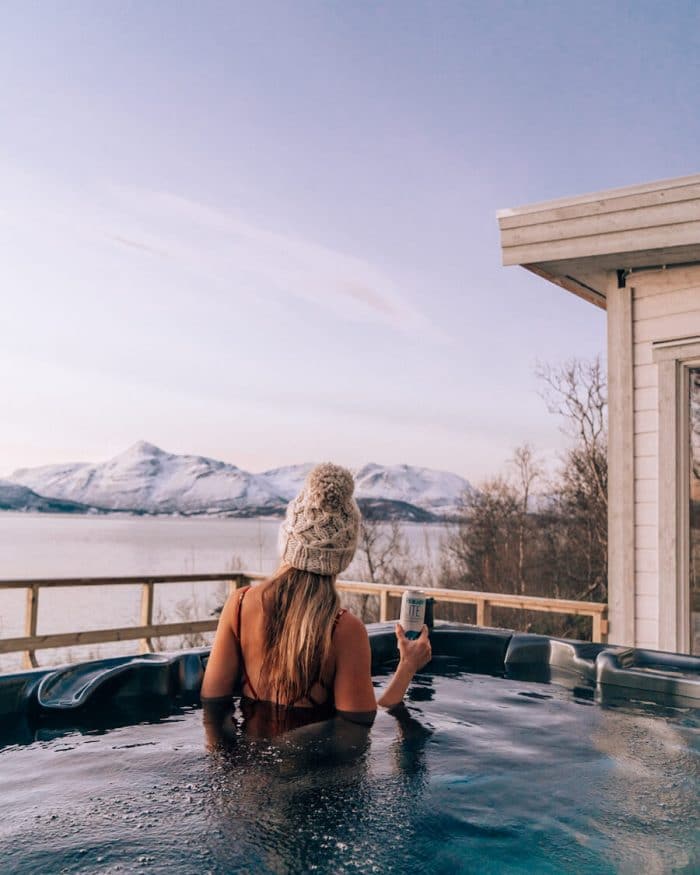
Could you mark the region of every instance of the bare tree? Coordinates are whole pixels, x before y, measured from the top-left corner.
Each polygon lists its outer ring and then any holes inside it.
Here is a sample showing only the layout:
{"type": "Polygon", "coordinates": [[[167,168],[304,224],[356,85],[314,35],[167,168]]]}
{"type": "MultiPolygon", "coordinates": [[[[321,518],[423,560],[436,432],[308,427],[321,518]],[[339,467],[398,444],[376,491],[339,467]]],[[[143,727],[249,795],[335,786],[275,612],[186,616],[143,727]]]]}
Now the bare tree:
{"type": "Polygon", "coordinates": [[[517,520],[521,503],[518,495],[512,485],[504,477],[496,477],[486,481],[464,497],[462,520],[455,525],[443,542],[443,554],[445,561],[442,572],[450,581],[450,588],[463,588],[495,592],[512,592],[512,581],[516,568],[517,520]]]}
{"type": "MultiPolygon", "coordinates": [[[[358,542],[358,558],[362,577],[373,583],[397,583],[408,552],[407,545],[398,522],[392,521],[388,523],[362,517],[358,542]]],[[[358,612],[363,621],[373,620],[368,609],[369,594],[361,595],[358,612]]]]}
{"type": "Polygon", "coordinates": [[[607,599],[607,494],[608,482],[607,459],[607,390],[604,369],[597,357],[592,362],[572,361],[560,367],[538,366],[537,374],[544,384],[543,395],[550,411],[559,415],[564,421],[563,429],[573,440],[565,454],[554,492],[567,546],[566,567],[576,597],[583,600],[593,597],[607,599]]]}
{"type": "Polygon", "coordinates": [[[518,516],[518,554],[517,587],[520,594],[525,593],[525,543],[530,507],[530,499],[535,483],[543,476],[543,469],[536,457],[532,447],[526,443],[515,449],[513,456],[509,463],[514,473],[515,486],[519,494],[520,504],[518,516]]]}
{"type": "MultiPolygon", "coordinates": [[[[473,494],[465,497],[462,520],[455,525],[444,541],[441,571],[441,586],[574,599],[607,598],[607,405],[604,372],[599,359],[592,362],[572,361],[561,367],[543,366],[537,367],[548,409],[560,417],[570,442],[553,477],[548,482],[541,501],[533,508],[532,496],[545,482],[543,467],[528,443],[517,448],[506,468],[507,475],[486,480],[473,494]]],[[[586,628],[579,618],[570,619],[526,613],[516,618],[506,609],[493,609],[494,621],[509,625],[519,621],[521,628],[552,634],[584,635],[586,628]]]]}
{"type": "Polygon", "coordinates": [[[536,369],[536,375],[544,385],[542,396],[550,412],[559,415],[563,420],[563,431],[573,438],[575,450],[588,484],[588,489],[594,489],[602,505],[607,508],[607,387],[603,365],[598,357],[589,362],[574,359],[559,367],[539,363],[536,369]]]}

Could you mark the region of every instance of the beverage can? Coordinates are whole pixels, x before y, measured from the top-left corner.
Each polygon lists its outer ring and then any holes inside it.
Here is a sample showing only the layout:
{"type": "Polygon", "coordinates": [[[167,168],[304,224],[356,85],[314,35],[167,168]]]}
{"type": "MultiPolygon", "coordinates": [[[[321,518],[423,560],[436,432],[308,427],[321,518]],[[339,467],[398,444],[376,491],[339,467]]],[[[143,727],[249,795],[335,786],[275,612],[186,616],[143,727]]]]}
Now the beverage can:
{"type": "Polygon", "coordinates": [[[426,606],[427,598],[423,592],[416,590],[408,590],[403,592],[401,603],[400,623],[403,628],[407,638],[412,639],[418,638],[420,634],[425,621],[426,606]]]}

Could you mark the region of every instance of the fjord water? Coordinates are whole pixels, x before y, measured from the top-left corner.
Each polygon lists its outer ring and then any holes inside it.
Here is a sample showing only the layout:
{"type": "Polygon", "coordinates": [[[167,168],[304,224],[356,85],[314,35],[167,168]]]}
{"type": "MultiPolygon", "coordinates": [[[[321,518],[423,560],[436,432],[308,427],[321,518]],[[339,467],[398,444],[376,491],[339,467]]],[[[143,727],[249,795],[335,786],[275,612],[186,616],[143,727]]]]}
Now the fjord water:
{"type": "MultiPolygon", "coordinates": [[[[50,578],[152,574],[186,574],[240,570],[271,572],[276,565],[279,519],[241,519],[33,514],[0,512],[0,579],[50,578]]],[[[40,595],[39,632],[63,632],[134,625],[138,619],[140,592],[137,586],[45,590],[40,595]]],[[[179,620],[178,610],[191,610],[199,618],[207,617],[222,600],[223,587],[216,584],[183,584],[156,588],[155,616],[164,622],[179,620]]],[[[401,527],[412,559],[427,565],[436,562],[445,526],[404,523],[401,527]]],[[[0,592],[0,638],[23,634],[25,596],[23,591],[0,592]]],[[[134,652],[136,644],[127,642],[40,653],[40,662],[54,664],[67,660],[134,652]]],[[[0,672],[19,666],[20,655],[0,656],[0,672]]],[[[360,570],[351,566],[348,576],[360,570]]]]}
{"type": "Polygon", "coordinates": [[[457,664],[444,663],[434,672],[419,675],[409,691],[408,708],[394,716],[383,711],[370,732],[339,720],[311,725],[271,739],[252,737],[237,708],[224,740],[207,752],[200,710],[183,709],[127,727],[40,724],[19,743],[0,749],[0,772],[3,776],[0,858],[8,872],[60,872],[287,873],[372,873],[421,871],[432,873],[658,873],[698,871],[700,722],[691,712],[604,708],[558,687],[463,673],[457,664]]]}

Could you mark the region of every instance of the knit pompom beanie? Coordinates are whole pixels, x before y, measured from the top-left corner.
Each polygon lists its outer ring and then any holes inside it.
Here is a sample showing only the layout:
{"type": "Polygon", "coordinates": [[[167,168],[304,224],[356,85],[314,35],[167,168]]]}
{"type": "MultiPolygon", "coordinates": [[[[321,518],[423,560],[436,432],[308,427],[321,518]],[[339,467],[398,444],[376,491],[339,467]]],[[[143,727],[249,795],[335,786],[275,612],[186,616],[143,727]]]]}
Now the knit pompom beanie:
{"type": "Polygon", "coordinates": [[[360,511],[353,497],[354,481],[352,474],[345,468],[329,463],[323,463],[311,470],[300,493],[288,506],[285,519],[280,530],[280,549],[282,562],[295,568],[329,576],[337,575],[347,568],[353,558],[357,546],[360,518],[360,511]]]}

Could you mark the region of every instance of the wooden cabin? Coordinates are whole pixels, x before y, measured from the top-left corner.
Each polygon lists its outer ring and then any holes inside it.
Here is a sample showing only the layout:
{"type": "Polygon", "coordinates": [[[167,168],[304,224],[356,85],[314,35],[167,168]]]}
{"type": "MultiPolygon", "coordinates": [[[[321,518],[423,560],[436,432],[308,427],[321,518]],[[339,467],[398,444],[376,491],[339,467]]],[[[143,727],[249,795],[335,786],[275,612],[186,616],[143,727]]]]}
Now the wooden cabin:
{"type": "Polygon", "coordinates": [[[609,420],[609,642],[700,655],[700,175],[695,175],[499,211],[503,265],[519,265],[607,311],[609,420]]]}

